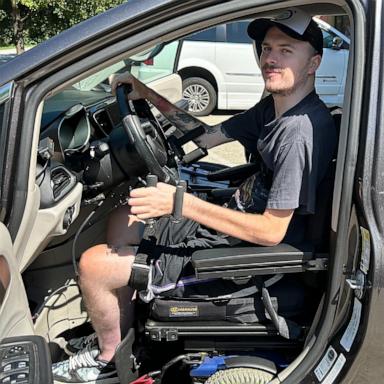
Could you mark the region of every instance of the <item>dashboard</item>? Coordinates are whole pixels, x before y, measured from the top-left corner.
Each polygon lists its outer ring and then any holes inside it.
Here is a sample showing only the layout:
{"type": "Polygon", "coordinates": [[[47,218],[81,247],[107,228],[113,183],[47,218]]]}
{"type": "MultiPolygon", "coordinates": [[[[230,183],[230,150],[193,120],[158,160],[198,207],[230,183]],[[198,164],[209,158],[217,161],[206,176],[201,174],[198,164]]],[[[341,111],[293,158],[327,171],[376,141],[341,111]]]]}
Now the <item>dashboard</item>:
{"type": "Polygon", "coordinates": [[[84,198],[92,198],[125,180],[133,179],[146,173],[145,163],[141,160],[134,147],[130,144],[121,122],[121,118],[115,98],[107,93],[96,91],[88,91],[66,90],[47,100],[43,113],[36,178],[36,182],[41,191],[40,209],[50,208],[56,204],[68,194],[79,181],[83,184],[84,198]]]}
{"type": "Polygon", "coordinates": [[[89,212],[96,209],[102,201],[107,203],[100,213],[127,196],[130,187],[137,186],[140,177],[145,177],[148,171],[145,163],[130,142],[123,126],[116,100],[110,93],[95,91],[87,92],[69,89],[46,100],[43,111],[38,150],[34,190],[31,197],[38,210],[25,241],[28,245],[23,252],[19,262],[21,271],[26,270],[48,244],[58,244],[78,231],[89,212]],[[73,223],[78,216],[82,219],[73,223]]]}

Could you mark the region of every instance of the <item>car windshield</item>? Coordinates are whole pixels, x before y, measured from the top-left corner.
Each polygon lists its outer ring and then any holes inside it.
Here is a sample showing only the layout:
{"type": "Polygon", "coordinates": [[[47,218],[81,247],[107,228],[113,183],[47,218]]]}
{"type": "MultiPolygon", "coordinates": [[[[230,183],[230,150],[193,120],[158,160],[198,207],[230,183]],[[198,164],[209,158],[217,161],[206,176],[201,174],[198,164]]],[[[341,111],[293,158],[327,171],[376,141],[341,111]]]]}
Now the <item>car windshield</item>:
{"type": "Polygon", "coordinates": [[[85,79],[81,80],[73,85],[73,87],[81,91],[88,91],[100,89],[106,91],[110,91],[110,88],[108,84],[108,80],[109,76],[120,71],[126,67],[126,63],[123,61],[114,64],[97,72],[94,74],[85,78],[85,79]]]}
{"type": "Polygon", "coordinates": [[[47,99],[44,106],[42,121],[42,130],[44,131],[46,127],[65,111],[70,109],[72,106],[80,104],[84,106],[90,106],[104,99],[111,97],[111,88],[109,82],[110,75],[122,72],[129,72],[144,83],[148,84],[166,77],[174,73],[176,55],[179,42],[175,41],[165,45],[157,46],[151,48],[106,67],[82,79],[47,99]]]}
{"type": "Polygon", "coordinates": [[[95,91],[99,90],[107,92],[110,92],[110,88],[108,78],[113,74],[121,72],[129,72],[143,82],[148,83],[171,74],[174,68],[174,61],[176,54],[178,42],[177,41],[164,45],[157,45],[124,60],[120,61],[101,70],[81,80],[72,86],[80,91],[95,91]]]}

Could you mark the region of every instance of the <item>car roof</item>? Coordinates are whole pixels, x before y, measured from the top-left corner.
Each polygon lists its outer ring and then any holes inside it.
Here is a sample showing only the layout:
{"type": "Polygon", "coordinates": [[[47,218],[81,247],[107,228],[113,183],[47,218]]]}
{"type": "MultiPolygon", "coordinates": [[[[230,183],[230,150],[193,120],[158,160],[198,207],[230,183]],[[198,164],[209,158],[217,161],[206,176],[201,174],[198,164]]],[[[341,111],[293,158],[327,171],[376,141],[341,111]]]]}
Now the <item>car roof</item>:
{"type": "Polygon", "coordinates": [[[0,73],[0,86],[12,80],[17,79],[28,73],[33,71],[49,62],[53,61],[66,53],[75,50],[88,41],[93,41],[94,39],[112,32],[128,21],[136,19],[142,14],[152,12],[159,7],[174,1],[172,0],[129,0],[121,5],[84,21],[70,28],[16,57],[11,61],[3,64],[0,73]]]}

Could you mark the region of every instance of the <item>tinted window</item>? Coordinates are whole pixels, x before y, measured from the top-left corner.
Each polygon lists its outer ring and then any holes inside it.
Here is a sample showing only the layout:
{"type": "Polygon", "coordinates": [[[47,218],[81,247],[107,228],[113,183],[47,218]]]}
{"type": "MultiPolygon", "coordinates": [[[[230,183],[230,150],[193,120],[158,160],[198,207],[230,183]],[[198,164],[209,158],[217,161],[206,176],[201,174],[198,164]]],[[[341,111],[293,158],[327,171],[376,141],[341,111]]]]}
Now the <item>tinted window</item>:
{"type": "Polygon", "coordinates": [[[248,36],[247,32],[248,22],[233,22],[235,23],[231,23],[227,24],[227,28],[226,41],[230,43],[252,43],[252,39],[248,36]]]}
{"type": "Polygon", "coordinates": [[[189,36],[185,37],[185,40],[196,41],[206,41],[215,42],[216,40],[216,27],[205,30],[201,31],[200,31],[189,36]]]}

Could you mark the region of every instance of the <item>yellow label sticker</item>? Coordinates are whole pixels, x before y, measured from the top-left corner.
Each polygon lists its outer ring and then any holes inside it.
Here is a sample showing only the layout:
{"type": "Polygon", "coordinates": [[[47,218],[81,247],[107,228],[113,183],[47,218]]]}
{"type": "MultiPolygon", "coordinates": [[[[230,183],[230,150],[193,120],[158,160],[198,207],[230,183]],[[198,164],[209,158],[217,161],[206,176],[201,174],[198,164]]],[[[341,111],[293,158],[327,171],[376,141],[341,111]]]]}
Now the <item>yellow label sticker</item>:
{"type": "Polygon", "coordinates": [[[180,306],[173,306],[169,308],[169,316],[172,317],[197,317],[199,312],[197,306],[195,305],[190,306],[186,305],[182,305],[180,306]]]}
{"type": "Polygon", "coordinates": [[[364,227],[360,226],[361,236],[362,241],[361,252],[360,268],[362,272],[364,272],[366,275],[369,269],[370,263],[370,232],[366,229],[364,227]]]}

